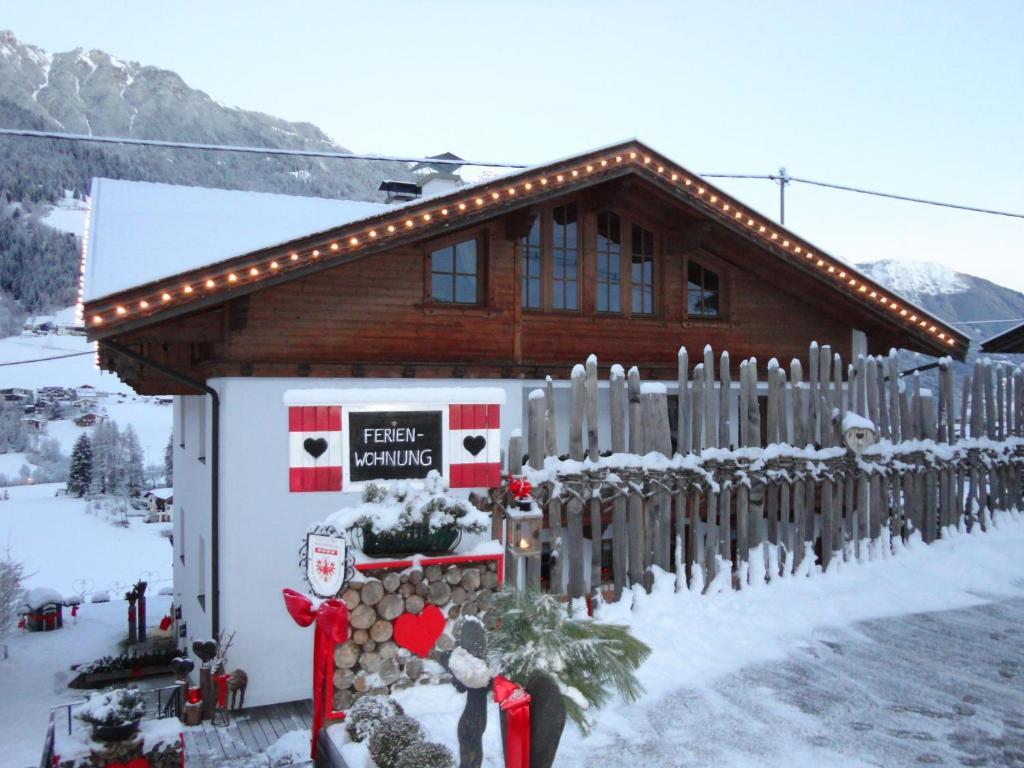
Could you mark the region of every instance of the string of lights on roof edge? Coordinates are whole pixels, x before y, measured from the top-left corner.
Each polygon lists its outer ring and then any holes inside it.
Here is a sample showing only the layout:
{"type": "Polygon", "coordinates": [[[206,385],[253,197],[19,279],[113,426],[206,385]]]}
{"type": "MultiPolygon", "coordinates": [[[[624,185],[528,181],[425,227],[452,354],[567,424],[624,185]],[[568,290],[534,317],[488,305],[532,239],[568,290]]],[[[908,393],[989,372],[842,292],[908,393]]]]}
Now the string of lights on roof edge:
{"type": "MultiPolygon", "coordinates": [[[[700,178],[643,149],[620,148],[605,156],[596,156],[588,160],[574,162],[562,170],[533,170],[496,180],[470,190],[462,190],[403,209],[398,216],[379,215],[369,221],[382,220],[371,226],[366,220],[352,224],[350,233],[317,247],[296,249],[274,258],[264,258],[228,272],[211,273],[187,282],[167,283],[131,303],[107,303],[90,312],[89,325],[96,328],[150,315],[170,304],[194,301],[215,292],[292,271],[330,256],[350,254],[425,227],[487,210],[542,189],[569,188],[577,181],[630,163],[689,197],[699,207],[727,217],[735,228],[759,237],[764,244],[806,264],[860,299],[871,299],[919,333],[930,335],[950,346],[956,346],[955,332],[940,320],[905,302],[874,282],[868,281],[839,261],[818,252],[760,214],[705,184],[700,178]]],[[[84,276],[87,232],[83,233],[82,269],[84,276]]]]}

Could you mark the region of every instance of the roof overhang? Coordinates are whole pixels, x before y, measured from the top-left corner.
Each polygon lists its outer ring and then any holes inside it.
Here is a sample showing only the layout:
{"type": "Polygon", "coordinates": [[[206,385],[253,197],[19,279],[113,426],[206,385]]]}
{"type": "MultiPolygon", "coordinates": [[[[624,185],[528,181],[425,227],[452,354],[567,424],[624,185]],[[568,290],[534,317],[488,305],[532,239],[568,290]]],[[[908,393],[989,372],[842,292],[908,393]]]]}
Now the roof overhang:
{"type": "Polygon", "coordinates": [[[982,352],[989,353],[1005,353],[1009,354],[1024,353],[1024,323],[1022,323],[986,340],[982,343],[980,348],[982,352]]]}
{"type": "Polygon", "coordinates": [[[340,226],[140,286],[85,305],[85,321],[90,339],[101,339],[222,303],[230,299],[360,259],[395,247],[500,216],[516,209],[633,173],[745,239],[855,301],[883,323],[896,326],[914,342],[907,345],[939,356],[965,357],[970,339],[948,324],[779,225],[636,140],[631,140],[517,172],[426,199],[416,200],[340,226]]]}

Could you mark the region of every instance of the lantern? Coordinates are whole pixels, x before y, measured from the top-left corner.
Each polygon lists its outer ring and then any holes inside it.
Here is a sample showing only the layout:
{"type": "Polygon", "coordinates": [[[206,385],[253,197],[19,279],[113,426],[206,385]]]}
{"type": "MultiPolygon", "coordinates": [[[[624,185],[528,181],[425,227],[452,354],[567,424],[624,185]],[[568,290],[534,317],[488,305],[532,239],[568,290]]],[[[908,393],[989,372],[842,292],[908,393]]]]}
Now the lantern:
{"type": "Polygon", "coordinates": [[[531,503],[527,502],[517,504],[517,508],[506,508],[506,547],[514,558],[529,556],[539,556],[541,552],[541,543],[540,538],[543,525],[543,513],[531,503]]]}

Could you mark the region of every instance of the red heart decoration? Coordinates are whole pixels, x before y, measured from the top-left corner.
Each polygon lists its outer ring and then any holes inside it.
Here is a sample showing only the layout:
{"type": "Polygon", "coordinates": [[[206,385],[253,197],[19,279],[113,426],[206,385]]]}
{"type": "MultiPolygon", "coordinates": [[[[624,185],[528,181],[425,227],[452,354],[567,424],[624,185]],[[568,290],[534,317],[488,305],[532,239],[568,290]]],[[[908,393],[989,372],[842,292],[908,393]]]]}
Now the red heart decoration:
{"type": "Polygon", "coordinates": [[[393,625],[393,639],[397,645],[404,648],[421,657],[426,657],[430,652],[444,629],[446,620],[440,609],[435,606],[431,605],[425,607],[419,615],[405,613],[396,618],[393,625]]]}

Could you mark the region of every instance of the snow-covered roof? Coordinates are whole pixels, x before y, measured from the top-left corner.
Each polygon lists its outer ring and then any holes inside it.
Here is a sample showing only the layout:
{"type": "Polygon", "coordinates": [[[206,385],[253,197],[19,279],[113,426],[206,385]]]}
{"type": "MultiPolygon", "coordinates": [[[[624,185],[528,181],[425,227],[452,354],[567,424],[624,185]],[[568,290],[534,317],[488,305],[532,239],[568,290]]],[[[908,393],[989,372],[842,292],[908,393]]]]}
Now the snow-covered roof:
{"type": "Polygon", "coordinates": [[[389,206],[378,203],[330,199],[97,178],[93,180],[87,234],[83,300],[91,301],[158,280],[347,223],[376,214],[389,206]]]}
{"type": "Polygon", "coordinates": [[[148,491],[146,495],[155,497],[164,501],[173,497],[173,488],[169,487],[159,488],[148,491]]]}
{"type": "Polygon", "coordinates": [[[63,595],[55,589],[44,587],[36,587],[26,591],[25,596],[24,603],[27,608],[34,610],[39,608],[49,603],[63,604],[63,595]]]}

